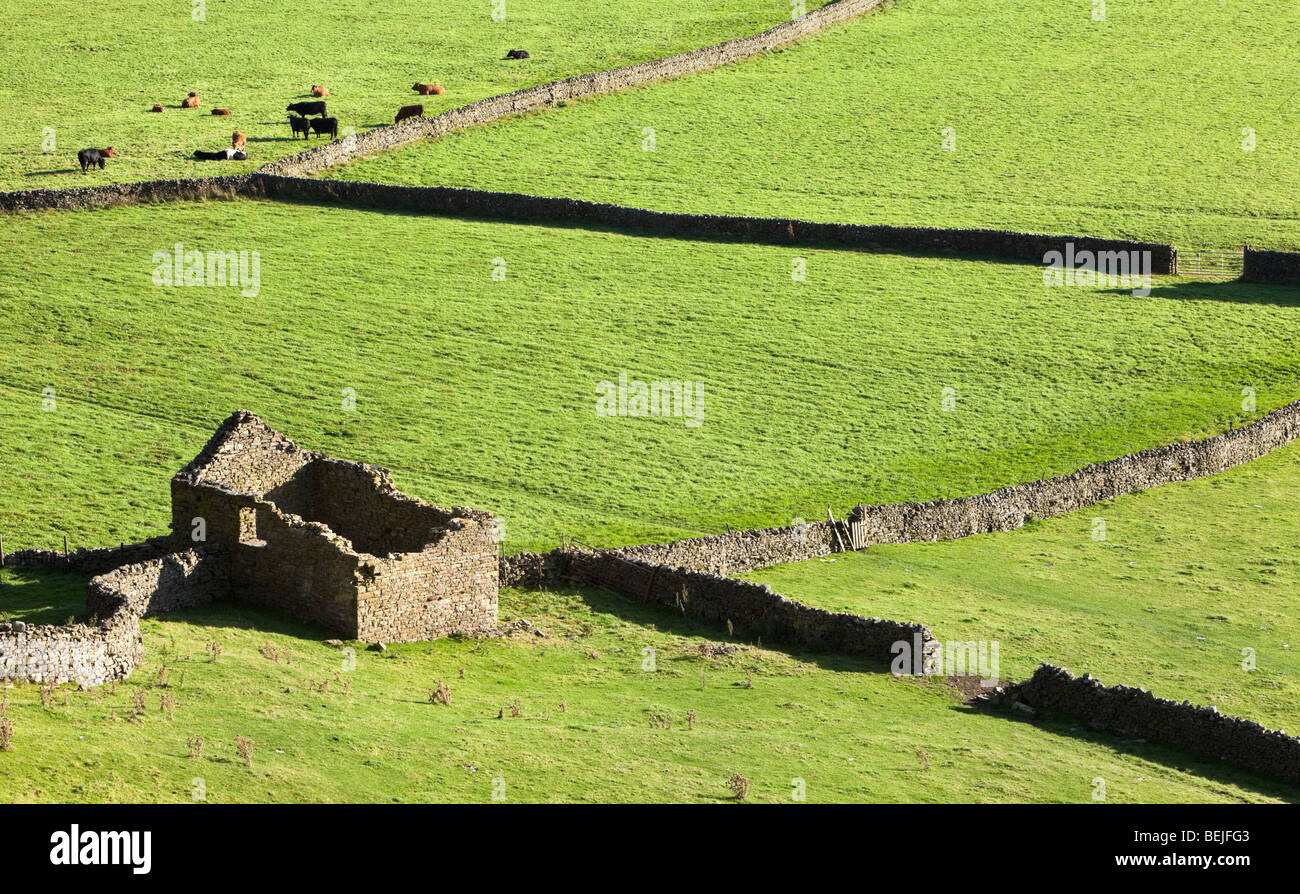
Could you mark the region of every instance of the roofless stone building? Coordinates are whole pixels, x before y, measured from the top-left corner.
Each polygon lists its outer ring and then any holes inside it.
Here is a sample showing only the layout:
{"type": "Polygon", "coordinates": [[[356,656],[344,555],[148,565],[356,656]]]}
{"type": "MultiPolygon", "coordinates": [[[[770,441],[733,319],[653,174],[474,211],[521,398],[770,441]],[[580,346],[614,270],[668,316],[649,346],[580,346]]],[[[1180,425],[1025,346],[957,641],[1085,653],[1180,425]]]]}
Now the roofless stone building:
{"type": "Polygon", "coordinates": [[[366,641],[404,642],[439,638],[455,632],[484,633],[496,628],[499,581],[496,524],[490,513],[467,508],[441,509],[397,491],[387,470],[302,449],[244,409],[227,418],[197,457],[172,479],[172,533],[143,543],[76,554],[81,568],[109,569],[87,585],[87,618],[82,624],[33,626],[18,622],[0,625],[0,678],[44,683],[75,682],[88,686],[126,677],[142,658],[139,617],[226,599],[277,609],[302,620],[320,624],[344,638],[366,641]]]}

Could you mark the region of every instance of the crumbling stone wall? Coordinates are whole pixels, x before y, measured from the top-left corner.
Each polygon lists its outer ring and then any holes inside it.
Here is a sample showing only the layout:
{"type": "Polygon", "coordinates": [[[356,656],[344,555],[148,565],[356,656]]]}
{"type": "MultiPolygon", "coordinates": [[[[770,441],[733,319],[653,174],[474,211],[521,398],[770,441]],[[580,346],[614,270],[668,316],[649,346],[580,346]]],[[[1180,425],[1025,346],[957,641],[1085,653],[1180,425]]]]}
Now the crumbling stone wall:
{"type": "Polygon", "coordinates": [[[1143,689],[1119,685],[1107,687],[1087,674],[1076,678],[1063,668],[1044,664],[1027,680],[1012,689],[1009,694],[1036,709],[1050,710],[1079,719],[1095,729],[1122,736],[1143,738],[1300,784],[1300,739],[1241,718],[1220,714],[1214,707],[1196,706],[1185,700],[1181,703],[1157,697],[1143,689]]]}
{"type": "Polygon", "coordinates": [[[469,634],[488,632],[496,628],[499,581],[495,519],[487,513],[461,508],[447,523],[445,533],[417,553],[368,560],[360,569],[363,578],[357,597],[357,638],[367,641],[407,642],[437,638],[458,632],[469,634]]]}
{"type": "Polygon", "coordinates": [[[474,510],[444,510],[402,493],[395,487],[387,470],[374,466],[321,457],[302,470],[311,474],[309,498],[312,503],[301,512],[286,503],[276,490],[269,494],[281,508],[325,524],[351,541],[355,550],[377,556],[422,550],[458,514],[474,514],[474,510]]]}
{"type": "Polygon", "coordinates": [[[87,586],[87,614],[85,622],[71,625],[29,625],[20,621],[0,625],[0,679],[36,683],[77,683],[84,686],[95,686],[127,677],[143,658],[139,618],[146,615],[206,604],[226,594],[224,565],[198,552],[187,551],[124,566],[91,580],[87,586]]]}
{"type": "Polygon", "coordinates": [[[649,563],[678,566],[705,573],[726,576],[787,563],[826,556],[837,550],[834,531],[828,522],[811,522],[796,526],[732,531],[718,535],[687,539],[664,544],[654,544],[623,547],[612,551],[624,557],[649,563]]]}
{"type": "Polygon", "coordinates": [[[231,555],[231,587],[236,596],[323,625],[349,638],[392,641],[427,640],[457,631],[476,632],[496,627],[498,569],[495,522],[491,514],[468,508],[443,509],[399,492],[385,468],[337,459],[302,449],[245,410],[229,416],[196,459],[173,478],[173,526],[179,537],[200,517],[207,528],[207,542],[221,544],[231,555]]]}
{"type": "Polygon", "coordinates": [[[1241,280],[1249,282],[1300,285],[1300,253],[1256,250],[1246,246],[1243,255],[1243,269],[1241,280]]]}
{"type": "Polygon", "coordinates": [[[234,497],[251,508],[256,525],[253,534],[228,545],[231,556],[230,573],[232,594],[236,599],[279,611],[303,621],[319,624],[347,638],[358,638],[357,599],[362,558],[346,540],[323,524],[280,513],[272,503],[251,497],[234,497]]]}

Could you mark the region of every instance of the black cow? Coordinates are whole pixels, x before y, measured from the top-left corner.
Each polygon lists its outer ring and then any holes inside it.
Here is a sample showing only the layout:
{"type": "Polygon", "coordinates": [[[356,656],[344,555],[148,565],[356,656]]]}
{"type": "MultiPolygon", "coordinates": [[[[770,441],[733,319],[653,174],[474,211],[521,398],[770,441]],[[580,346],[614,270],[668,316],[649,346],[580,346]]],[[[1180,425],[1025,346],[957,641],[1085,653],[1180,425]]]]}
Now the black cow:
{"type": "Polygon", "coordinates": [[[325,101],[305,101],[293,103],[287,106],[286,110],[304,116],[319,115],[324,116],[327,114],[325,101]]]}
{"type": "Polygon", "coordinates": [[[247,160],[248,155],[244,151],[231,148],[215,151],[195,150],[194,157],[198,160],[235,160],[240,161],[247,160]]]}
{"type": "Polygon", "coordinates": [[[294,139],[300,132],[303,136],[305,140],[308,138],[310,133],[309,122],[307,118],[291,115],[290,114],[289,121],[294,139]]]}
{"type": "Polygon", "coordinates": [[[328,135],[336,140],[338,136],[338,121],[336,117],[325,117],[317,119],[313,118],[308,123],[312,131],[317,134],[328,135]]]}
{"type": "Polygon", "coordinates": [[[83,173],[97,164],[100,169],[105,169],[105,159],[115,156],[114,148],[110,146],[105,149],[91,148],[80,150],[78,154],[78,160],[83,173]]]}
{"type": "Polygon", "coordinates": [[[528,51],[520,49],[513,49],[508,51],[505,57],[506,59],[517,60],[527,59],[531,57],[528,51]]]}

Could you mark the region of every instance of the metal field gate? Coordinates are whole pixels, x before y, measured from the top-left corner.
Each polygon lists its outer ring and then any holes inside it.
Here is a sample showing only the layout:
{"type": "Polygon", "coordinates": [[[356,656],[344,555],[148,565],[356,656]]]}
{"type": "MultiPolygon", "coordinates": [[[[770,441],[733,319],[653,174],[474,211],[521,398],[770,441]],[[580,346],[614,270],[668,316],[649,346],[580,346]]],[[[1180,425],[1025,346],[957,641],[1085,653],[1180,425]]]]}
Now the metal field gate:
{"type": "Polygon", "coordinates": [[[1241,276],[1243,269],[1243,251],[1196,250],[1178,249],[1176,274],[1182,276],[1217,279],[1234,279],[1241,276]]]}

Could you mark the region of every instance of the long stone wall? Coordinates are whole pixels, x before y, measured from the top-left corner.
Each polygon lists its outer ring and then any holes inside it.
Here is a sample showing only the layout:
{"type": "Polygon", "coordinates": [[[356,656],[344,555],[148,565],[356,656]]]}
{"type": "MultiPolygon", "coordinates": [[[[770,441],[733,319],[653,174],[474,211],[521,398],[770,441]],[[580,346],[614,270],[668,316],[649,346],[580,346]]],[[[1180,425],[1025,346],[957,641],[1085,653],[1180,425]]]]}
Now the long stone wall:
{"type": "Polygon", "coordinates": [[[1034,708],[1051,710],[1086,722],[1090,727],[1120,736],[1139,737],[1300,784],[1300,739],[1241,718],[1221,714],[1214,708],[1158,698],[1144,689],[1119,685],[1107,687],[1087,674],[1077,678],[1058,666],[1042,665],[1031,678],[1014,687],[1013,696],[1034,708]]]}
{"type": "Polygon", "coordinates": [[[1257,250],[1248,246],[1244,248],[1242,280],[1249,282],[1300,285],[1300,253],[1257,250]]]}
{"type": "Polygon", "coordinates": [[[760,34],[630,66],[576,76],[485,99],[427,118],[415,118],[357,134],[264,166],[260,171],[272,174],[301,177],[368,155],[391,150],[409,143],[526,112],[553,107],[558,104],[662,80],[702,72],[737,62],[797,41],[879,7],[885,0],[837,0],[792,21],[784,22],[760,34]]]}
{"type": "Polygon", "coordinates": [[[1173,245],[1082,236],[1037,234],[981,229],[954,229],[812,222],[795,219],[663,212],[574,199],[448,187],[403,186],[356,181],[323,180],[267,175],[261,188],[269,198],[307,201],[509,221],[611,228],[679,238],[715,239],[762,244],[839,247],[872,250],[894,250],[929,255],[984,256],[1041,263],[1049,251],[1065,252],[1071,243],[1075,251],[1112,252],[1150,251],[1154,274],[1168,274],[1174,269],[1176,253],[1173,245]]]}
{"type": "Polygon", "coordinates": [[[164,535],[135,543],[103,548],[81,548],[65,554],[57,550],[34,549],[22,549],[3,555],[0,565],[42,568],[74,573],[101,574],[125,564],[132,564],[156,559],[174,551],[177,547],[172,537],[164,535]]]}
{"type": "Polygon", "coordinates": [[[723,215],[672,213],[574,199],[445,187],[418,187],[347,181],[318,180],[253,172],[238,176],[157,181],[55,190],[38,190],[0,193],[0,211],[94,208],[134,203],[243,197],[316,202],[520,222],[601,227],[679,238],[716,239],[758,244],[835,247],[916,253],[924,255],[988,257],[1041,263],[1049,251],[1065,252],[1068,243],[1078,252],[1151,252],[1152,274],[1169,274],[1176,268],[1176,248],[1166,244],[1081,236],[1024,233],[1011,231],[828,223],[786,218],[763,218],[723,215]]]}
{"type": "Polygon", "coordinates": [[[1029,520],[1058,516],[1105,500],[1162,485],[1210,476],[1263,456],[1300,437],[1300,400],[1285,406],[1248,425],[1203,440],[1164,446],[1089,465],[1070,474],[1009,487],[981,495],[921,503],[904,503],[858,506],[849,518],[866,523],[868,543],[904,543],[954,539],[982,533],[1013,530],[1029,520]]]}
{"type": "Polygon", "coordinates": [[[230,176],[160,180],[70,188],[0,192],[0,212],[50,210],[64,210],[112,206],[128,204],[216,198],[230,198],[258,194],[260,182],[256,173],[230,176]]]}
{"type": "Polygon", "coordinates": [[[817,651],[860,656],[875,663],[887,664],[894,658],[894,643],[923,644],[934,640],[928,628],[922,625],[827,611],[789,600],[762,584],[631,559],[612,551],[597,552],[570,548],[562,552],[560,576],[574,581],[606,588],[639,602],[650,603],[769,642],[817,651]]]}
{"type": "Polygon", "coordinates": [[[693,571],[724,576],[743,573],[775,565],[827,556],[837,549],[835,534],[829,522],[811,522],[798,526],[743,530],[712,536],[687,539],[664,544],[637,545],[611,550],[621,556],[651,564],[689,568],[693,571]]]}
{"type": "MultiPolygon", "coordinates": [[[[1067,475],[1025,483],[974,496],[932,501],[859,506],[833,526],[821,520],[798,526],[743,530],[665,543],[622,547],[606,551],[653,564],[666,564],[714,574],[738,574],[780,564],[822,557],[849,548],[849,523],[864,523],[868,544],[922,542],[955,539],[983,533],[1014,530],[1030,520],[1057,516],[1112,498],[1167,484],[1210,476],[1265,455],[1300,438],[1300,401],[1293,402],[1241,428],[1198,441],[1163,446],[1090,465],[1067,475]]],[[[547,579],[546,555],[526,554],[502,559],[502,586],[534,585],[547,579]]]]}

